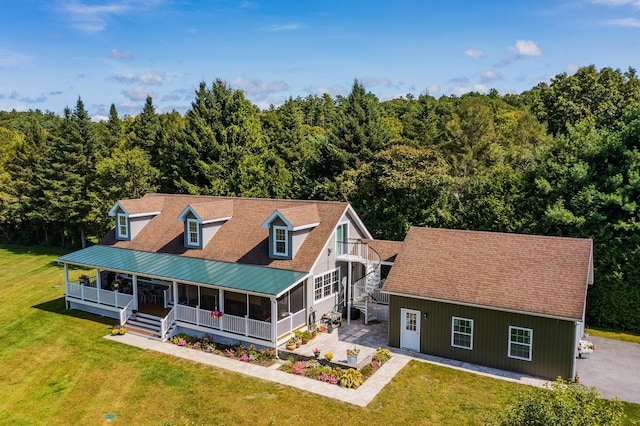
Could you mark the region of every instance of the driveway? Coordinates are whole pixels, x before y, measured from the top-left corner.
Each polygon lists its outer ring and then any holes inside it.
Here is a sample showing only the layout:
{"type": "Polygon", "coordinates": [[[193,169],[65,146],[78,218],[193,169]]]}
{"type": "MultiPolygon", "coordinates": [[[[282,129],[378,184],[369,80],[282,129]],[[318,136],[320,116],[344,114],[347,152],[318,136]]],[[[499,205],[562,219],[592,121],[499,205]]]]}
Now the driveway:
{"type": "Polygon", "coordinates": [[[640,403],[640,368],[638,368],[640,361],[640,344],[619,341],[600,337],[591,336],[587,339],[594,343],[597,349],[592,353],[590,359],[576,359],[576,369],[583,385],[594,386],[602,397],[609,398],[617,397],[621,400],[629,402],[640,403]]]}

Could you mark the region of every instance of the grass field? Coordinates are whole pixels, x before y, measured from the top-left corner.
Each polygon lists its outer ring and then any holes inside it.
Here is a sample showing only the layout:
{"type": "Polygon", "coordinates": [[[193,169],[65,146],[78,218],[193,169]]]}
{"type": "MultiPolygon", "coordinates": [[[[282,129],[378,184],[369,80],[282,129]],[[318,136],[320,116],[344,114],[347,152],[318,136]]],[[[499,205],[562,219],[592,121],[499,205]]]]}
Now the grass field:
{"type": "MultiPolygon", "coordinates": [[[[0,245],[0,343],[0,424],[95,425],[99,424],[146,425],[244,425],[419,424],[448,425],[467,425],[482,424],[485,417],[503,409],[512,394],[525,386],[419,362],[410,362],[366,408],[360,408],[282,385],[251,378],[154,352],[148,352],[104,339],[114,321],[64,309],[63,271],[53,260],[63,252],[0,245]],[[106,419],[111,413],[115,419],[106,419]]],[[[639,405],[624,404],[629,416],[640,418],[639,405]]],[[[73,277],[81,271],[71,271],[73,277]]]]}

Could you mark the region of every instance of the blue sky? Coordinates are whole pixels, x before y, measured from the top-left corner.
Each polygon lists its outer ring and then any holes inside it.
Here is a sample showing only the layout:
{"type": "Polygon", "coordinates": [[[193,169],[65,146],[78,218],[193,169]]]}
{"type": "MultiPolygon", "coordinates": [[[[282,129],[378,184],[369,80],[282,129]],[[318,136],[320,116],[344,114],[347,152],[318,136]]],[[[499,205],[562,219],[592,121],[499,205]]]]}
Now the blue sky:
{"type": "Polygon", "coordinates": [[[356,78],[383,101],[408,94],[457,95],[472,91],[487,93],[492,87],[503,93],[519,93],[564,72],[571,74],[580,66],[613,67],[626,71],[628,67],[640,68],[640,0],[436,1],[326,0],[322,1],[128,0],[4,0],[0,9],[0,110],[42,110],[61,114],[65,106],[74,107],[79,96],[94,119],[104,118],[113,102],[122,116],[139,114],[148,94],[159,112],[188,110],[201,80],[210,85],[218,77],[245,91],[247,98],[261,108],[282,104],[287,98],[327,92],[332,96],[348,94],[356,78]]]}

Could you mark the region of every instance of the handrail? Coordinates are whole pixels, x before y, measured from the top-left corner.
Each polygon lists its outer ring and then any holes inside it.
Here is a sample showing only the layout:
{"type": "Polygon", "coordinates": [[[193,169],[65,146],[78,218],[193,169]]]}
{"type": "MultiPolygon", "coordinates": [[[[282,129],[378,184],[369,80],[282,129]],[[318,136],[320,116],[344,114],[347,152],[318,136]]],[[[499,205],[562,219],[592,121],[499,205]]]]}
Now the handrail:
{"type": "Polygon", "coordinates": [[[162,317],[161,324],[160,337],[162,341],[166,341],[166,335],[169,329],[175,322],[176,321],[175,316],[175,306],[171,308],[171,309],[163,319],[162,317]]]}
{"type": "Polygon", "coordinates": [[[124,308],[120,310],[120,324],[123,325],[127,322],[132,315],[133,311],[132,308],[133,302],[133,298],[124,308]]]}

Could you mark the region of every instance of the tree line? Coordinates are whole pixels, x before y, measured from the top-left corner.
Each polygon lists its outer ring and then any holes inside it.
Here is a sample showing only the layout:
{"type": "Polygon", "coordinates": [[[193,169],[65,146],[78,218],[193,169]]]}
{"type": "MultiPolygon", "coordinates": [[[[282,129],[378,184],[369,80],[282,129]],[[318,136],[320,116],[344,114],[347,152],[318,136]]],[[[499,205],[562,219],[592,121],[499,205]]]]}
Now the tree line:
{"type": "Polygon", "coordinates": [[[436,98],[425,94],[381,101],[356,80],[348,96],[315,95],[288,99],[282,106],[261,110],[223,80],[200,84],[188,112],[157,113],[151,97],[136,117],[120,117],[112,104],[108,121],[92,122],[81,99],[61,117],[49,112],[0,112],[0,240],[77,247],[106,232],[112,223],[107,213],[116,200],[155,192],[350,201],[376,238],[402,240],[410,225],[593,238],[596,282],[588,295],[588,324],[640,332],[640,80],[632,68],[625,71],[590,66],[579,69],[574,75],[561,74],[520,94],[477,93],[436,98]]]}

